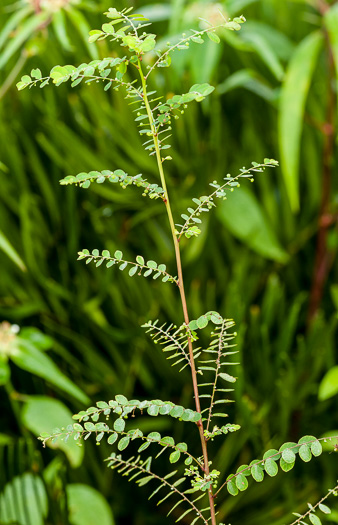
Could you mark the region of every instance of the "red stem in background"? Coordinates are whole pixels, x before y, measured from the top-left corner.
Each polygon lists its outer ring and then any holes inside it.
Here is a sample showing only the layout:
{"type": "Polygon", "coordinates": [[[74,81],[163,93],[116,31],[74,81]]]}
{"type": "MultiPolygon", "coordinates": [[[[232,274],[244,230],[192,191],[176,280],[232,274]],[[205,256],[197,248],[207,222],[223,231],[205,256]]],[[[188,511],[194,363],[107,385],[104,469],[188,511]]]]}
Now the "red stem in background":
{"type": "Polygon", "coordinates": [[[308,315],[308,326],[312,323],[319,309],[323,294],[325,283],[327,279],[332,260],[331,254],[327,245],[327,239],[329,227],[337,220],[330,212],[329,208],[330,204],[330,196],[332,172],[332,166],[334,147],[334,130],[335,108],[336,104],[334,86],[335,72],[333,56],[327,33],[325,33],[328,47],[329,74],[328,77],[328,96],[326,121],[322,128],[322,132],[324,136],[323,151],[322,174],[322,192],[318,223],[318,228],[316,252],[312,284],[310,295],[308,315]]]}

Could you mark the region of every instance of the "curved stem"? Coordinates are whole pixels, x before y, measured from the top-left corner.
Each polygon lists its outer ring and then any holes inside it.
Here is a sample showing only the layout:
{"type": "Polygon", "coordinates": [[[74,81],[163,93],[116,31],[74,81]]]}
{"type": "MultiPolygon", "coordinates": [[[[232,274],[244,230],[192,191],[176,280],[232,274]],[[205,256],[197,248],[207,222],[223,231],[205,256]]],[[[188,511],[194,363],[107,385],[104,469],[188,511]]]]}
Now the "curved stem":
{"type": "MultiPolygon", "coordinates": [[[[189,317],[184,285],[180,249],[179,242],[176,234],[174,221],[163,168],[163,162],[160,151],[158,133],[155,126],[153,114],[147,96],[147,92],[146,79],[143,73],[140,60],[139,59],[138,64],[139,75],[141,79],[143,91],[142,95],[147,113],[152,134],[156,157],[161,183],[164,193],[164,199],[174,245],[177,268],[178,276],[178,284],[181,300],[185,324],[189,326],[189,317]]],[[[196,411],[201,413],[201,409],[197,381],[197,376],[193,351],[192,339],[188,335],[188,346],[192,380],[193,386],[196,411]]],[[[204,469],[205,476],[209,476],[209,462],[207,448],[207,443],[204,434],[202,419],[197,424],[199,432],[203,455],[204,469]]],[[[214,503],[214,496],[211,488],[208,492],[212,525],[216,525],[216,519],[214,503]]]]}

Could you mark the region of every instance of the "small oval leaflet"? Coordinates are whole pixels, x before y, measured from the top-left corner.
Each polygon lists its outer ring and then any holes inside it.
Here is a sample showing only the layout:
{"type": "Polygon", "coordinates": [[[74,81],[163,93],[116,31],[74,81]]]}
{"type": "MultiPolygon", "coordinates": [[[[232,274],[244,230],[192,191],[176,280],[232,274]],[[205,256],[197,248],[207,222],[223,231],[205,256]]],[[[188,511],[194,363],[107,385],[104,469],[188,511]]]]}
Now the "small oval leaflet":
{"type": "Polygon", "coordinates": [[[322,523],[319,517],[312,513],[309,514],[309,519],[312,524],[315,525],[322,525],[322,523]]]}
{"type": "Polygon", "coordinates": [[[280,461],[280,466],[283,471],[286,472],[290,471],[294,466],[295,464],[295,462],[289,463],[285,462],[283,458],[281,458],[280,461]]]}
{"type": "Polygon", "coordinates": [[[233,478],[227,481],[227,489],[230,495],[234,496],[238,495],[239,491],[239,490],[236,484],[234,476],[233,478]]]}
{"type": "Polygon", "coordinates": [[[319,504],[319,509],[325,514],[329,514],[331,513],[331,509],[327,506],[323,504],[319,504]]]}
{"type": "Polygon", "coordinates": [[[123,432],[125,428],[125,420],[121,418],[118,418],[114,423],[114,430],[118,432],[123,432]]]}
{"type": "Polygon", "coordinates": [[[264,467],[267,474],[271,477],[273,477],[277,475],[278,473],[278,466],[276,462],[271,458],[270,458],[266,460],[265,459],[264,467]]]}
{"type": "Polygon", "coordinates": [[[252,476],[256,482],[260,482],[263,481],[264,477],[264,473],[263,469],[260,465],[256,464],[251,467],[251,472],[252,476]]]}
{"type": "Polygon", "coordinates": [[[176,450],[170,454],[169,459],[170,463],[175,463],[179,460],[181,455],[180,451],[176,450]]]}
{"type": "Polygon", "coordinates": [[[109,436],[107,441],[109,445],[110,444],[114,444],[116,441],[118,437],[118,434],[115,432],[113,433],[109,436]]]}
{"type": "Polygon", "coordinates": [[[322,452],[322,447],[321,443],[317,440],[311,444],[311,451],[314,456],[320,456],[322,452]]]}
{"type": "Polygon", "coordinates": [[[242,491],[246,490],[248,486],[248,481],[246,477],[242,474],[238,474],[236,477],[236,485],[239,490],[242,491]]]}
{"type": "Polygon", "coordinates": [[[155,405],[152,405],[148,407],[147,412],[150,416],[157,416],[159,413],[159,407],[155,405]]]}
{"type": "Polygon", "coordinates": [[[307,462],[311,461],[312,456],[310,448],[310,446],[306,444],[302,444],[299,450],[299,455],[301,459],[305,462],[307,462]]]}
{"type": "Polygon", "coordinates": [[[118,445],[118,449],[121,451],[122,451],[128,447],[130,441],[130,437],[129,436],[125,436],[119,441],[118,445]]]}
{"type": "Polygon", "coordinates": [[[285,449],[284,451],[283,449],[282,456],[283,460],[287,463],[294,463],[296,458],[295,453],[290,449],[285,449]]]}

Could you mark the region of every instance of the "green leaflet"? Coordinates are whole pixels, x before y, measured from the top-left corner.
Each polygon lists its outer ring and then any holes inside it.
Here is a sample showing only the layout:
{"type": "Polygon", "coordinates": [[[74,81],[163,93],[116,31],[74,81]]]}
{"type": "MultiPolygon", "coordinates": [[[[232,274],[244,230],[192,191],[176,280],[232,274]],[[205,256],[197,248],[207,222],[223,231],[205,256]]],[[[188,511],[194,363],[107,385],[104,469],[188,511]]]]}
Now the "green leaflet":
{"type": "Polygon", "coordinates": [[[296,213],[299,209],[299,165],[300,145],[304,113],[307,95],[311,82],[313,72],[314,72],[318,55],[323,42],[323,36],[320,31],[315,31],[306,37],[298,46],[292,56],[286,72],[280,95],[279,114],[279,142],[280,148],[281,166],[287,192],[292,210],[296,213]]]}

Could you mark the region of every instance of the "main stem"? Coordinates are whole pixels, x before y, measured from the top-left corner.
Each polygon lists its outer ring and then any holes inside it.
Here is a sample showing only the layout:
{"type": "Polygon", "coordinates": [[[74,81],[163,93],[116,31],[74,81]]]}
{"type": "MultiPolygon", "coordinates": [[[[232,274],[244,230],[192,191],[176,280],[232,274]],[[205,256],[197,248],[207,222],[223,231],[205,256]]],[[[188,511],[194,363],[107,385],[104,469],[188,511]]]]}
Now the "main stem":
{"type": "MultiPolygon", "coordinates": [[[[179,241],[175,232],[175,225],[172,213],[163,167],[163,161],[161,156],[157,131],[155,126],[152,111],[148,99],[146,81],[142,69],[140,61],[138,61],[138,68],[142,84],[143,92],[143,101],[145,105],[153,138],[157,163],[161,182],[164,193],[164,201],[168,217],[174,245],[177,268],[178,276],[178,284],[181,300],[185,324],[189,326],[189,317],[185,292],[181,260],[179,241]]],[[[200,401],[199,396],[195,363],[193,352],[192,339],[188,336],[188,346],[192,379],[196,411],[201,413],[200,401]]],[[[209,464],[206,438],[205,440],[202,418],[197,422],[203,454],[205,476],[209,476],[209,464]]],[[[208,492],[212,525],[216,525],[216,520],[213,490],[211,488],[208,492]]]]}

